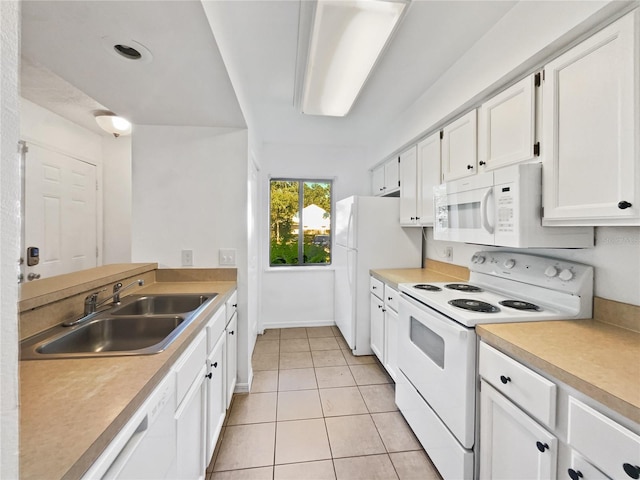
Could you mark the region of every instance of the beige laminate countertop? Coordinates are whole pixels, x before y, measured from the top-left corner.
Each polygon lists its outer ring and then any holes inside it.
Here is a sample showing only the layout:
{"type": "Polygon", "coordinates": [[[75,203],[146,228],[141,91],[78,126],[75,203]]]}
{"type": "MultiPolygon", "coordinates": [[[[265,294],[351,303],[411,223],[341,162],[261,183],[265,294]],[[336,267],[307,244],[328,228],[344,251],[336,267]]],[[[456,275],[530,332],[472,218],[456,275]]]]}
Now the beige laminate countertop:
{"type": "Polygon", "coordinates": [[[538,322],[478,325],[476,331],[482,340],[515,358],[552,376],[635,422],[640,422],[640,333],[629,330],[595,320],[567,320],[538,322]]]}
{"type": "Polygon", "coordinates": [[[76,479],[82,476],[161,380],[193,339],[201,331],[210,315],[222,305],[236,287],[236,281],[203,281],[199,282],[157,282],[140,289],[135,293],[218,293],[217,297],[165,351],[154,355],[25,361],[20,361],[20,476],[24,479],[76,479]]]}

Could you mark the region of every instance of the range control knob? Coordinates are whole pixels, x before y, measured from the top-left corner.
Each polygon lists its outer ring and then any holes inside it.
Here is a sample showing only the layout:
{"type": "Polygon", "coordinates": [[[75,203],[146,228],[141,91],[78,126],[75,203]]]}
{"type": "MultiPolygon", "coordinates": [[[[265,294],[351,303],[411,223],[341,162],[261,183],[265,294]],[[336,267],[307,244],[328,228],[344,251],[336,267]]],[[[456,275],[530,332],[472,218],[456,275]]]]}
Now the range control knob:
{"type": "Polygon", "coordinates": [[[574,274],[571,270],[567,269],[563,269],[559,274],[559,278],[564,281],[569,281],[573,279],[574,278],[574,274]]]}
{"type": "Polygon", "coordinates": [[[554,266],[551,266],[547,267],[544,273],[547,277],[552,278],[558,275],[558,269],[554,266]]]}
{"type": "Polygon", "coordinates": [[[472,262],[478,264],[482,264],[484,263],[486,259],[484,256],[480,255],[474,255],[472,258],[472,262]]]}
{"type": "Polygon", "coordinates": [[[512,269],[515,266],[516,262],[514,259],[507,259],[504,263],[504,267],[508,269],[512,269]]]}

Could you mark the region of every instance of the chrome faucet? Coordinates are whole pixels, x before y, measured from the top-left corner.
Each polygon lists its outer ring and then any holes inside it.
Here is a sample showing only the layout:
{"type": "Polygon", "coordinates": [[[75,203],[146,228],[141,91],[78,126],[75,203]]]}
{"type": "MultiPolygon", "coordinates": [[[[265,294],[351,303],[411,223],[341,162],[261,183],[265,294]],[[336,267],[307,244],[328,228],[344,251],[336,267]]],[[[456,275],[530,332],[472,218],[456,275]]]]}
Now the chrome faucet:
{"type": "Polygon", "coordinates": [[[98,297],[101,292],[106,291],[106,288],[94,292],[86,296],[84,300],[84,315],[76,320],[64,322],[62,325],[66,327],[73,326],[83,323],[98,314],[97,308],[99,307],[108,301],[113,299],[112,305],[116,305],[120,304],[120,293],[125,290],[137,284],[140,286],[144,285],[144,279],[139,279],[123,287],[121,282],[116,283],[113,287],[113,294],[107,297],[100,302],[97,301],[98,297]]]}

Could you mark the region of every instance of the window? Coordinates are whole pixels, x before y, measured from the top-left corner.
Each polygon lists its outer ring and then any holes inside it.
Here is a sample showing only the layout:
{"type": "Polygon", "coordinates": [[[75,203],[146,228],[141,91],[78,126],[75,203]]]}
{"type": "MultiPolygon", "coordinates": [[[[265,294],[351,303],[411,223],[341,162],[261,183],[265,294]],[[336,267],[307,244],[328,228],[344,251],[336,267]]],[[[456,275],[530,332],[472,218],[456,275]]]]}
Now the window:
{"type": "Polygon", "coordinates": [[[270,266],[282,266],[325,265],[331,264],[331,213],[332,203],[331,199],[332,181],[326,180],[270,179],[270,266]]]}

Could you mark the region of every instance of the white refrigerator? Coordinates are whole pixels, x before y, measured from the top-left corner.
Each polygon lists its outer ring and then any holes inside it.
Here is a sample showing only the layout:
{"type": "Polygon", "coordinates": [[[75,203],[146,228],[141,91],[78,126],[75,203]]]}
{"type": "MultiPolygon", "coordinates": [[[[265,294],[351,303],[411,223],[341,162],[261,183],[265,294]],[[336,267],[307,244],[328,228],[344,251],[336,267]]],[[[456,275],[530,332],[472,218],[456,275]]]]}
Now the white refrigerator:
{"type": "Polygon", "coordinates": [[[399,211],[399,198],[353,196],[336,202],[334,230],[335,240],[332,262],[335,268],[334,297],[335,321],[346,341],[355,355],[368,355],[373,353],[370,346],[370,316],[369,283],[370,269],[393,268],[420,268],[422,252],[421,228],[400,228],[399,211]]]}

